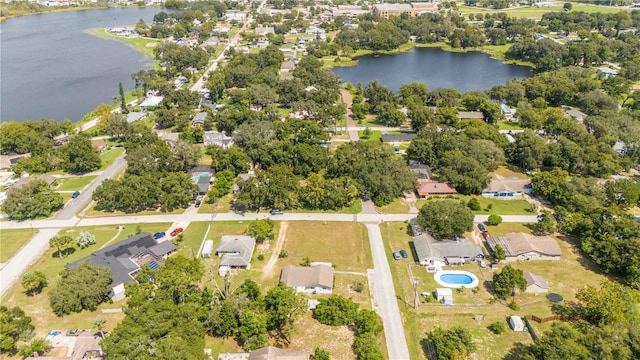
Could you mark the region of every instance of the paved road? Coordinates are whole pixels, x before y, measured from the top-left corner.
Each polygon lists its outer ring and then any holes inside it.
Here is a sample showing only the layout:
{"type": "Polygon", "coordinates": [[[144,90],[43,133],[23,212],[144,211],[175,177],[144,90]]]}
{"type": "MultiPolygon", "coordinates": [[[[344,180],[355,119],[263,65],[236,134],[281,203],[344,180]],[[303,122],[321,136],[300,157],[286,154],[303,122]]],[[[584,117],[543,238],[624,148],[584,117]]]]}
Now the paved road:
{"type": "Polygon", "coordinates": [[[0,272],[0,297],[2,297],[20,277],[26,269],[45,253],[48,248],[49,239],[57,234],[61,230],[58,228],[39,228],[39,232],[24,246],[10,259],[0,272]]]}
{"type": "Polygon", "coordinates": [[[382,319],[387,346],[388,354],[388,359],[395,360],[408,360],[410,358],[397,299],[395,293],[393,280],[385,251],[381,233],[377,224],[366,223],[374,266],[374,281],[373,288],[375,309],[382,319]]]}
{"type": "Polygon", "coordinates": [[[124,169],[126,165],[125,155],[124,154],[114,160],[114,163],[101,174],[89,185],[83,190],[77,198],[69,201],[62,210],[58,212],[54,219],[57,220],[70,220],[75,218],[76,214],[86,206],[91,201],[92,195],[95,190],[105,179],[109,179],[114,177],[124,169]]]}

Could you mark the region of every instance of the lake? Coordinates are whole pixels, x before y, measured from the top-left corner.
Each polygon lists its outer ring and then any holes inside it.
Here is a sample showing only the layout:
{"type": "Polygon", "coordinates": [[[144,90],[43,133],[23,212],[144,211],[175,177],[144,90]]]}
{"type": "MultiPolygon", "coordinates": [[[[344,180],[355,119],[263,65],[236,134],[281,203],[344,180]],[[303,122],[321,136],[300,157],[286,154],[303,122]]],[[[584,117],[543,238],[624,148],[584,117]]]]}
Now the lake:
{"type": "Polygon", "coordinates": [[[1,39],[0,44],[0,82],[1,86],[0,103],[0,117],[1,121],[48,118],[59,120],[66,118],[77,121],[101,103],[111,103],[113,96],[118,95],[118,83],[122,82],[126,91],[132,89],[135,85],[130,75],[143,68],[152,66],[153,60],[121,42],[99,38],[85,33],[87,29],[106,28],[117,26],[133,26],[142,18],[147,24],[152,23],[153,16],[163,9],[150,7],[146,8],[116,8],[37,14],[8,19],[0,24],[1,39]]]}
{"type": "Polygon", "coordinates": [[[377,56],[369,55],[358,57],[358,64],[351,67],[339,67],[333,68],[333,72],[341,78],[343,82],[350,82],[355,85],[359,82],[364,86],[372,80],[377,79],[391,90],[398,91],[401,85],[416,82],[421,82],[426,84],[429,90],[433,90],[437,88],[453,88],[461,92],[465,92],[473,90],[486,90],[498,84],[504,84],[509,80],[525,78],[532,75],[531,70],[527,67],[505,64],[499,60],[493,59],[487,54],[479,52],[458,53],[445,51],[438,48],[414,48],[409,51],[393,55],[387,55],[377,56]]]}

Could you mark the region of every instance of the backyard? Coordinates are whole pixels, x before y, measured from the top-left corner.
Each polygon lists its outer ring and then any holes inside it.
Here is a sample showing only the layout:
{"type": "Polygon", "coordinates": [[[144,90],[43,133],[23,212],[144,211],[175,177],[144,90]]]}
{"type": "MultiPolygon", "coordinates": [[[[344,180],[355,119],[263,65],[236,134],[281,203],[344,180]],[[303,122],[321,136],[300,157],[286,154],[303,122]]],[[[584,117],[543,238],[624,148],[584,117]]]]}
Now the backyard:
{"type": "MultiPolygon", "coordinates": [[[[100,305],[97,310],[93,312],[85,311],[58,318],[51,310],[48,298],[49,287],[45,288],[41,294],[30,297],[26,295],[19,281],[2,298],[2,304],[8,306],[20,306],[31,319],[37,336],[43,336],[52,330],[57,330],[78,328],[91,329],[93,321],[100,316],[107,320],[105,327],[106,331],[112,330],[124,316],[124,313],[108,314],[103,314],[101,310],[107,308],[119,308],[124,305],[124,301],[113,304],[107,303],[100,305]]],[[[47,275],[49,286],[53,286],[57,282],[58,274],[64,269],[65,265],[88,255],[106,245],[113,244],[125,239],[129,236],[136,234],[138,230],[153,233],[160,231],[165,231],[172,225],[168,223],[160,223],[146,224],[142,223],[137,225],[127,225],[120,232],[117,225],[103,226],[81,227],[70,228],[60,231],[61,235],[68,234],[75,238],[81,231],[88,231],[96,237],[96,243],[84,249],[80,249],[75,246],[66,258],[61,259],[55,255],[56,249],[51,248],[26,271],[40,271],[47,275]]],[[[5,231],[3,229],[3,239],[5,231]]]]}
{"type": "MultiPolygon", "coordinates": [[[[494,321],[506,321],[507,317],[513,315],[534,315],[543,317],[551,315],[550,304],[543,295],[521,294],[515,298],[521,310],[513,311],[503,302],[493,302],[489,282],[494,274],[487,268],[481,268],[474,262],[454,269],[472,272],[481,280],[478,290],[465,289],[461,292],[454,290],[454,306],[446,307],[438,302],[427,302],[426,298],[420,295],[418,308],[414,309],[415,294],[427,293],[431,294],[438,286],[434,279],[433,273],[426,272],[425,268],[414,264],[413,259],[394,261],[391,256],[391,252],[400,249],[410,250],[411,237],[407,234],[407,224],[398,222],[381,223],[381,229],[387,252],[400,308],[404,319],[405,329],[412,359],[426,359],[421,342],[428,332],[439,326],[446,328],[453,326],[461,326],[470,330],[476,343],[478,357],[484,359],[501,359],[516,342],[531,343],[529,333],[508,331],[500,335],[495,335],[486,328],[494,321]],[[417,280],[417,291],[414,290],[413,280],[417,280]]],[[[557,261],[534,261],[512,263],[514,267],[529,271],[546,279],[550,286],[550,291],[559,293],[568,301],[574,300],[577,289],[585,285],[598,285],[605,277],[598,273],[593,262],[581,255],[572,240],[559,237],[558,242],[562,250],[562,259],[557,261]]],[[[490,232],[500,234],[513,231],[529,231],[524,224],[502,224],[497,227],[490,228],[490,232]]],[[[533,321],[532,326],[538,333],[549,328],[551,323],[541,325],[533,321]]]]}

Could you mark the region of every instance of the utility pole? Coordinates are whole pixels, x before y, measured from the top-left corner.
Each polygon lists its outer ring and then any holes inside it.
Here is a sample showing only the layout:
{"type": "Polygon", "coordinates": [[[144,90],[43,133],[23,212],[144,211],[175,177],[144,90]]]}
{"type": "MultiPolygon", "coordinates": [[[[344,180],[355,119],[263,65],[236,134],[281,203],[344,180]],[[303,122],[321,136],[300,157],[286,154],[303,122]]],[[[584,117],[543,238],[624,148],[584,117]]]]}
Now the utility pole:
{"type": "Polygon", "coordinates": [[[418,292],[417,287],[418,283],[418,279],[415,279],[414,277],[414,309],[417,309],[417,307],[419,303],[418,292]]]}

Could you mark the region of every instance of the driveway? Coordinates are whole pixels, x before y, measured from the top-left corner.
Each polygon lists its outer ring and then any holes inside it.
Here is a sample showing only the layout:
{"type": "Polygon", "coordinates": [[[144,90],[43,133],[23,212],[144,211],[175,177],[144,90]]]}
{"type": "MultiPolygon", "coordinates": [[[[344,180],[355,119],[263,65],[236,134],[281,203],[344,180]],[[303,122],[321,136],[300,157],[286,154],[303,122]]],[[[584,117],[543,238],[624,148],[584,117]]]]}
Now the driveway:
{"type": "Polygon", "coordinates": [[[373,301],[375,305],[375,311],[379,314],[382,319],[387,346],[388,354],[388,359],[395,360],[406,360],[410,359],[401,317],[390,269],[386,255],[380,230],[377,224],[366,224],[374,265],[373,301]]]}
{"type": "Polygon", "coordinates": [[[69,201],[62,210],[59,211],[54,218],[54,220],[70,220],[74,218],[78,212],[82,210],[85,206],[91,202],[93,191],[106,179],[111,179],[121,172],[126,166],[125,153],[119,157],[115,159],[114,163],[103,172],[90,184],[83,190],[77,198],[69,201]]]}

